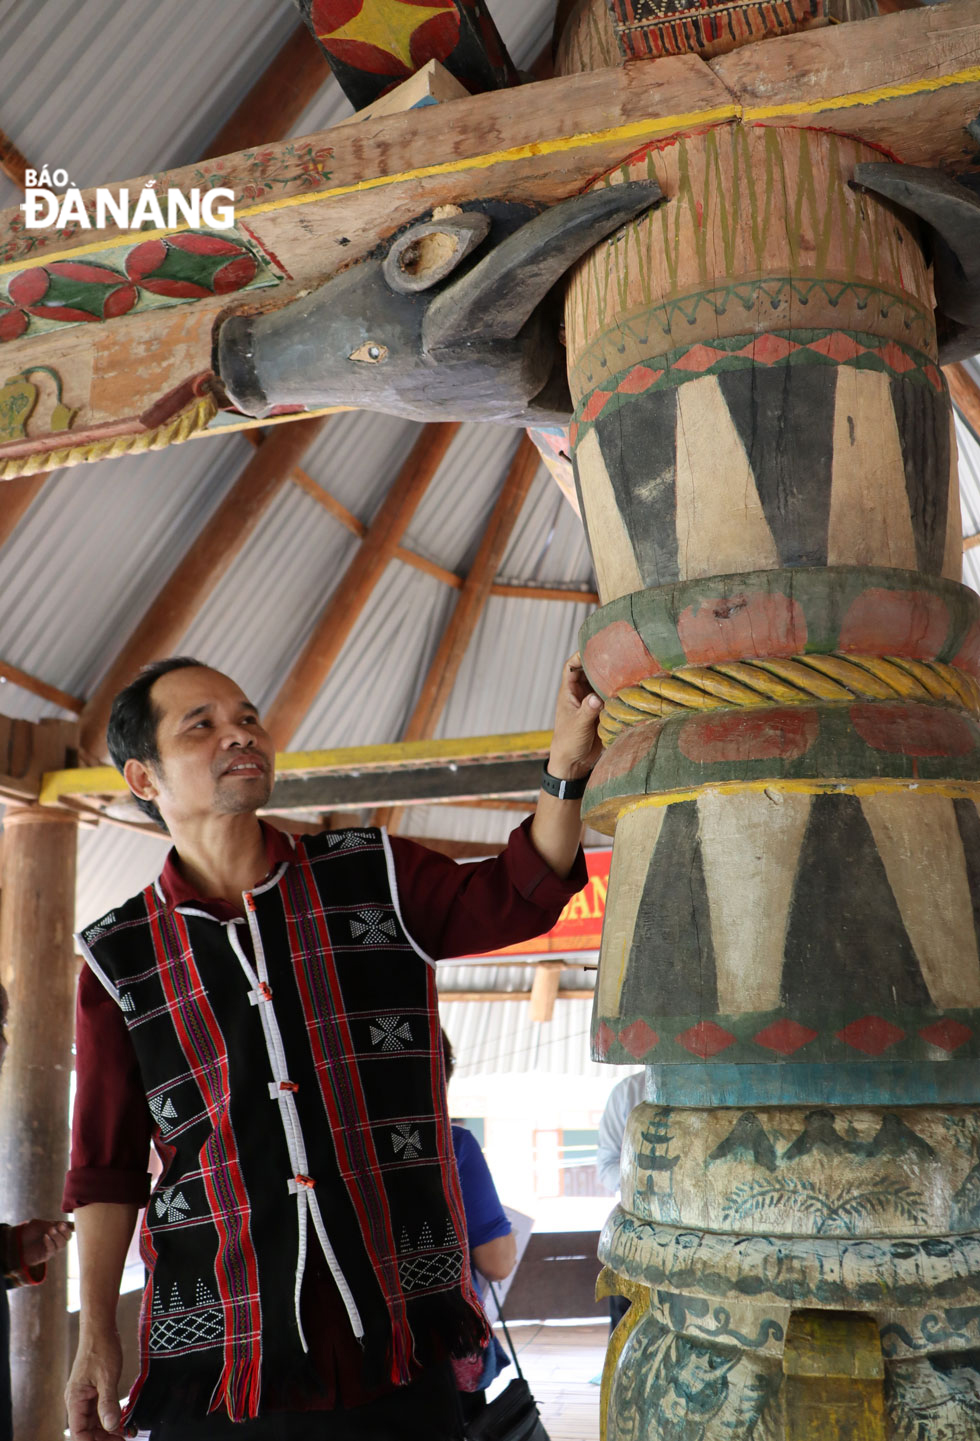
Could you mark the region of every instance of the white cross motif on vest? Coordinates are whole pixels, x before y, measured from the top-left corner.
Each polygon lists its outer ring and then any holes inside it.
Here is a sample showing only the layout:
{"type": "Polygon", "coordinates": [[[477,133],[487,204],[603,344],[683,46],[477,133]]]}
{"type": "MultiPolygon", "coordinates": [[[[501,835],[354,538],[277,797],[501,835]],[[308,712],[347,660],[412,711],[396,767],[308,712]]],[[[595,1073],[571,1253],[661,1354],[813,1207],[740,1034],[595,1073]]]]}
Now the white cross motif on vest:
{"type": "Polygon", "coordinates": [[[357,912],[357,918],[350,920],[351,937],[367,945],[384,945],[387,940],[396,938],[396,930],[392,917],[386,917],[384,911],[377,909],[367,909],[357,912]]]}
{"type": "Polygon", "coordinates": [[[155,1209],[158,1217],[166,1216],[168,1222],[172,1223],[181,1221],[191,1210],[182,1192],[175,1187],[169,1187],[155,1198],[155,1209]]]}
{"type": "Polygon", "coordinates": [[[149,1099],[149,1108],[154,1119],[159,1128],[162,1135],[167,1135],[173,1128],[170,1122],[176,1119],[178,1114],[171,1099],[167,1097],[160,1096],[149,1099]]]}
{"type": "Polygon", "coordinates": [[[393,1147],[396,1154],[402,1153],[402,1160],[416,1160],[421,1153],[421,1141],[419,1131],[409,1123],[399,1123],[391,1136],[393,1147]]]}
{"type": "Polygon", "coordinates": [[[352,850],[362,848],[372,843],[370,836],[366,836],[358,831],[338,832],[327,836],[327,844],[330,850],[338,849],[343,850],[352,850]]]}
{"type": "Polygon", "coordinates": [[[404,1049],[403,1041],[411,1042],[412,1036],[409,1023],[402,1021],[400,1016],[376,1017],[375,1023],[371,1023],[369,1027],[370,1038],[373,1046],[381,1045],[383,1051],[399,1051],[404,1049]]]}

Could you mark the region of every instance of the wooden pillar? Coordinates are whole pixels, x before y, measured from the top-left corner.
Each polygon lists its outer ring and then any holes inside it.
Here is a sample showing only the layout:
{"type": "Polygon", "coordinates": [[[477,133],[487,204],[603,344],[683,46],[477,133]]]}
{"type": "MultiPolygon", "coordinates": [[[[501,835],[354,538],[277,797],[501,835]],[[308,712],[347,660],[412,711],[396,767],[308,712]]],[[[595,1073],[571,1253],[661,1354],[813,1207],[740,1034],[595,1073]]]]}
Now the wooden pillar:
{"type": "MultiPolygon", "coordinates": [[[[597,1057],[647,1065],[647,1096],[629,1121],[619,1209],[603,1232],[602,1261],[650,1299],[605,1379],[605,1441],[656,1435],[660,1441],[792,1441],[801,1436],[799,1372],[786,1340],[806,1334],[808,1377],[835,1378],[813,1437],[855,1435],[842,1421],[859,1378],[841,1374],[831,1325],[810,1324],[819,1308],[867,1313],[877,1332],[888,1437],[972,1435],[980,1376],[973,1340],[925,1320],[935,1308],[965,1305],[975,1283],[956,1273],[962,1234],[980,1224],[972,1194],[980,1169],[953,1137],[980,1132],[980,955],[976,909],[980,884],[980,601],[960,583],[959,503],[949,393],[938,363],[931,282],[915,221],[851,185],[872,149],[850,134],[736,124],[647,146],[597,184],[656,177],[667,202],[587,257],[571,279],[566,306],[574,472],[602,602],[581,633],[586,670],[605,701],[600,729],[606,746],[582,805],[587,823],[616,834],[593,1022],[597,1057]]],[[[707,56],[752,38],[763,21],[800,29],[817,16],[811,3],[649,6],[645,25],[619,0],[586,2],[574,10],[558,53],[565,70],[690,50],[707,56]]]]}
{"type": "MultiPolygon", "coordinates": [[[[8,1051],[0,1081],[0,1217],[14,1223],[36,1216],[58,1219],[69,1145],[68,1118],[75,983],[73,944],[77,821],[70,814],[32,805],[8,805],[3,820],[2,894],[0,898],[0,977],[9,995],[8,1051]]],[[[67,1376],[68,1335],[66,1261],[64,1252],[49,1263],[45,1285],[11,1292],[11,1360],[15,1435],[29,1441],[61,1441],[64,1429],[63,1391],[67,1376]]]]}

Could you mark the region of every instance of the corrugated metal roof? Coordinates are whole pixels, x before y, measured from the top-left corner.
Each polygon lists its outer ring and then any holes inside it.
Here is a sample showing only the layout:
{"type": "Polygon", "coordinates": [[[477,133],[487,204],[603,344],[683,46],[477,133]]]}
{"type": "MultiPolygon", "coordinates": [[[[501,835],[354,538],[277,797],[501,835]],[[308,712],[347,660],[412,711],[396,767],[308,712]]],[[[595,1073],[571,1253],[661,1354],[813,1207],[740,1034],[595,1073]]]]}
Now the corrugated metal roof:
{"type": "Polygon", "coordinates": [[[74,185],[93,186],[194,162],[248,90],[296,24],[297,12],[287,0],[246,0],[189,7],[178,0],[71,0],[9,0],[0,10],[0,124],[32,166],[65,167],[74,185]]]}
{"type": "Polygon", "coordinates": [[[251,450],[239,435],[196,441],[150,454],[91,465],[75,466],[52,479],[0,553],[0,591],[4,595],[0,626],[0,657],[73,695],[87,696],[236,476],[251,450]]]}
{"type": "MultiPolygon", "coordinates": [[[[439,1006],[442,1022],[453,1043],[459,1077],[526,1072],[594,1076],[609,1081],[617,1074],[611,1067],[589,1060],[589,1039],[592,1002],[585,1000],[558,1000],[550,1022],[537,1022],[530,1019],[528,1006],[517,1002],[444,1002],[439,1006]]],[[[624,1075],[635,1067],[621,1068],[624,1075]]]]}

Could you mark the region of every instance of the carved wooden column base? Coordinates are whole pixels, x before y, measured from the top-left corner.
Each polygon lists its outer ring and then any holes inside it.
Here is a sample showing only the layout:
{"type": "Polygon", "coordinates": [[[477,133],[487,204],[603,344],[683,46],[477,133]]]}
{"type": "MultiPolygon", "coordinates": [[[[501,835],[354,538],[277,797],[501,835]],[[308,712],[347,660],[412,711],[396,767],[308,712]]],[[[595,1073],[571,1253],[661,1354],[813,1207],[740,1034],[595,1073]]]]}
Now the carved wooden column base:
{"type": "Polygon", "coordinates": [[[644,1103],[630,1117],[624,1154],[623,1201],[606,1225],[600,1247],[606,1289],[621,1289],[635,1301],[611,1347],[615,1357],[603,1400],[606,1441],[791,1441],[799,1437],[856,1441],[975,1441],[980,1423],[980,1164],[980,1112],[975,1108],[779,1108],[684,1110],[644,1103]]]}

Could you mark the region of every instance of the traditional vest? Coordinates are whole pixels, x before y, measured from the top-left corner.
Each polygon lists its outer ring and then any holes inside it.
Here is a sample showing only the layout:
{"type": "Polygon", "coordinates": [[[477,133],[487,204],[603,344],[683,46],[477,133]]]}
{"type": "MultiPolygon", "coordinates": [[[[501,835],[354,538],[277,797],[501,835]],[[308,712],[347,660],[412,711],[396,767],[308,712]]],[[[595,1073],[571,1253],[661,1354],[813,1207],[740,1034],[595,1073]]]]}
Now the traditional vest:
{"type": "Polygon", "coordinates": [[[138,1427],[223,1409],[235,1421],[260,1414],[263,1380],[302,1375],[307,1363],[298,1303],[308,1245],[321,1247],[364,1353],[366,1380],[404,1382],[420,1367],[444,1357],[471,1353],[484,1344],[488,1329],[470,1280],[465,1222],[447,1112],[433,966],[402,924],[392,857],[386,837],[375,829],[294,838],[295,856],[245,898],[246,918],[223,923],[188,904],[171,911],[154,885],[84,931],[80,938],[90,965],[122,1009],[137,1058],[165,1169],[146,1207],[140,1246],[149,1275],[141,1315],[141,1370],[123,1421],[138,1427]],[[248,929],[253,957],[239,938],[248,929]]]}

